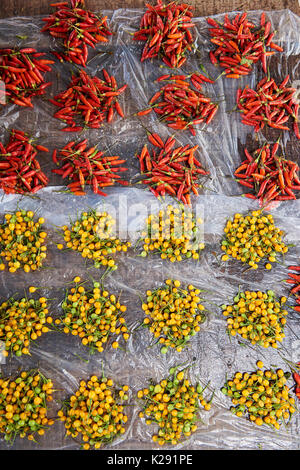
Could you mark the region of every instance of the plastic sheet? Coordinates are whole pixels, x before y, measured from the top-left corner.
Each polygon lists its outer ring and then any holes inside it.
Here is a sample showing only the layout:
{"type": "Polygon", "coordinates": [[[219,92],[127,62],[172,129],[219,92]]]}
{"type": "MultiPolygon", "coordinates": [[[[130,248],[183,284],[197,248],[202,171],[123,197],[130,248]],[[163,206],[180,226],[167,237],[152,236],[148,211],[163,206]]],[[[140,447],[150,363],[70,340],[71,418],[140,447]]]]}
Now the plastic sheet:
{"type": "MultiPolygon", "coordinates": [[[[205,93],[220,103],[219,111],[209,127],[198,129],[195,138],[188,132],[175,133],[180,144],[199,145],[200,160],[211,173],[204,183],[203,194],[192,201],[203,215],[206,246],[198,262],[189,260],[173,264],[156,256],[138,257],[140,251],[132,249],[118,258],[118,269],[104,279],[105,287],[112,293],[121,293],[122,302],[127,306],[127,320],[133,332],[125,351],[109,348],[104,353],[91,355],[78,339],[58,332],[49,332],[32,344],[30,357],[10,358],[0,368],[4,377],[18,370],[38,367],[53,380],[57,391],[53,414],[60,408],[60,401],[76,390],[80,379],[105,371],[106,375],[131,387],[131,405],[138,389],[146,386],[150,377],[159,380],[168,375],[169,367],[189,361],[193,363],[189,373],[193,382],[209,383],[209,390],[215,392],[211,410],[200,415],[203,420],[195,434],[172,449],[299,449],[299,415],[295,413],[288,427],[275,431],[265,426],[259,428],[243,418],[234,417],[229,410],[230,402],[220,391],[226,377],[239,370],[246,371],[254,370],[256,359],[262,359],[267,367],[273,365],[287,369],[286,360],[299,361],[300,331],[298,314],[289,313],[285,339],[278,351],[244,344],[236,337],[230,340],[226,332],[226,323],[219,305],[230,302],[240,287],[255,290],[273,289],[278,295],[287,294],[288,290],[281,281],[287,277],[286,266],[299,262],[300,250],[300,200],[274,205],[272,211],[277,225],[286,231],[286,242],[293,244],[284,260],[269,272],[261,266],[257,271],[247,271],[237,262],[220,263],[220,241],[226,220],[237,212],[245,212],[258,206],[253,202],[239,196],[242,192],[232,175],[243,156],[243,146],[247,143],[249,150],[258,146],[252,130],[240,123],[240,116],[234,111],[236,87],[248,84],[253,87],[262,75],[258,64],[251,74],[238,82],[220,78],[215,84],[204,86],[205,93]],[[169,351],[165,356],[160,354],[159,345],[150,348],[152,337],[148,331],[141,329],[134,331],[143,318],[139,295],[144,297],[145,291],[161,285],[167,278],[179,279],[184,283],[192,283],[205,291],[203,295],[207,309],[207,318],[200,331],[192,340],[189,348],[180,353],[169,351]]],[[[142,11],[122,9],[107,13],[115,35],[107,45],[98,47],[97,55],[91,53],[87,73],[95,74],[104,67],[114,73],[119,84],[130,84],[120,101],[124,108],[125,118],[117,118],[113,125],[105,124],[100,130],[89,130],[77,135],[60,132],[62,124],[52,117],[56,109],[44,98],[34,100],[34,109],[22,109],[9,105],[1,110],[0,139],[5,142],[12,127],[31,133],[50,149],[61,148],[70,140],[88,138],[91,145],[99,142],[99,148],[126,158],[132,186],[109,188],[107,199],[90,194],[81,198],[58,192],[63,189],[61,179],[50,171],[54,167],[48,154],[40,156],[42,167],[50,178],[50,186],[33,197],[1,196],[0,209],[2,214],[18,207],[34,210],[46,219],[49,251],[43,269],[34,274],[1,272],[1,297],[6,298],[14,294],[21,295],[31,284],[43,288],[40,292],[51,300],[51,314],[59,317],[66,285],[78,274],[83,279],[99,279],[104,270],[95,268],[77,253],[57,251],[56,244],[60,239],[57,228],[75,218],[76,214],[91,207],[105,208],[116,215],[121,235],[136,243],[148,213],[158,211],[159,203],[147,190],[137,183],[139,175],[138,162],[135,155],[147,140],[144,126],[166,138],[172,133],[152,114],[140,119],[133,116],[135,112],[143,108],[158,88],[153,81],[166,69],[158,61],[139,63],[142,45],[132,41],[130,33],[137,29],[142,11]]],[[[284,54],[277,54],[271,62],[273,78],[283,78],[289,71],[293,85],[298,85],[300,45],[299,41],[300,19],[288,10],[268,12],[268,16],[277,32],[277,42],[284,47],[284,54]]],[[[49,52],[57,47],[54,40],[39,32],[42,23],[41,18],[22,17],[0,20],[0,47],[16,44],[30,46],[49,52]]],[[[129,419],[126,433],[111,445],[110,449],[154,449],[159,448],[150,440],[156,426],[148,426],[138,416],[139,406],[128,406],[129,419]]],[[[205,18],[196,18],[196,44],[198,51],[190,55],[182,71],[186,73],[199,69],[201,63],[215,79],[221,71],[210,64],[208,58],[209,40],[205,18]]],[[[71,438],[64,438],[64,425],[58,421],[36,443],[17,439],[12,449],[78,449],[78,444],[71,438]]],[[[53,96],[67,86],[73,65],[56,63],[46,78],[54,83],[46,96],[53,96]]],[[[282,142],[287,154],[299,163],[299,143],[291,133],[284,133],[282,142]]],[[[269,131],[258,135],[258,141],[277,141],[278,133],[269,131]]],[[[257,21],[261,11],[248,12],[250,19],[257,21]]],[[[9,448],[1,439],[0,449],[9,448]]],[[[168,197],[165,202],[175,203],[168,197]]]]}

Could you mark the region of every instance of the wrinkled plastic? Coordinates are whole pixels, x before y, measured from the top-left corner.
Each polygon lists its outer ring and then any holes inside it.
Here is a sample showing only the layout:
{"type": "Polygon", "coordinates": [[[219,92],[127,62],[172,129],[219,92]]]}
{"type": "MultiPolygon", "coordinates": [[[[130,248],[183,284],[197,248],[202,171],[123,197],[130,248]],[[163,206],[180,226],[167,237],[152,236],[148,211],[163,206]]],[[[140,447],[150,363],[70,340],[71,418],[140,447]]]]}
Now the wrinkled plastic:
{"type": "MultiPolygon", "coordinates": [[[[111,449],[158,449],[150,438],[158,428],[146,425],[138,416],[139,406],[135,400],[136,390],[146,387],[149,379],[159,380],[167,376],[169,367],[190,361],[191,380],[208,386],[208,396],[215,391],[211,410],[202,412],[199,430],[173,449],[299,449],[299,413],[295,414],[288,426],[275,431],[265,426],[259,428],[245,419],[234,417],[229,410],[231,403],[220,391],[225,379],[238,371],[254,371],[256,361],[261,358],[267,367],[274,366],[289,370],[286,360],[299,361],[300,338],[299,315],[290,310],[286,330],[286,337],[278,351],[252,346],[237,337],[230,339],[226,332],[226,324],[220,306],[231,301],[239,289],[262,290],[272,289],[279,295],[287,295],[288,289],[282,281],[287,277],[287,265],[300,263],[300,200],[274,204],[272,210],[276,224],[286,231],[285,241],[292,245],[287,255],[269,272],[261,265],[257,271],[250,271],[235,261],[221,262],[220,242],[226,220],[237,212],[246,212],[257,207],[257,203],[238,196],[243,192],[233,177],[233,172],[243,157],[243,147],[254,149],[265,140],[275,142],[279,135],[274,131],[256,135],[240,122],[240,116],[234,111],[236,88],[248,84],[253,87],[263,74],[258,63],[250,75],[238,81],[221,78],[214,83],[202,86],[206,94],[221,105],[210,126],[198,129],[195,138],[188,131],[175,133],[179,144],[199,145],[199,158],[211,175],[203,180],[203,194],[193,200],[194,207],[203,215],[205,248],[198,261],[187,260],[179,263],[164,262],[158,256],[140,257],[141,245],[134,248],[148,213],[159,211],[159,203],[149,191],[139,184],[138,160],[135,156],[147,140],[145,127],[165,138],[172,134],[165,125],[159,123],[154,113],[139,119],[132,115],[144,108],[159,86],[153,81],[167,70],[159,61],[140,63],[142,44],[132,41],[131,33],[138,28],[142,10],[122,9],[106,13],[115,33],[110,43],[98,47],[98,55],[90,53],[87,73],[100,73],[102,66],[114,74],[119,85],[130,85],[120,99],[126,118],[117,117],[112,125],[106,124],[99,130],[88,130],[79,135],[59,132],[64,125],[52,117],[56,108],[44,98],[34,98],[34,109],[21,109],[10,104],[1,110],[0,139],[6,143],[9,130],[14,127],[30,133],[51,150],[62,148],[69,140],[88,138],[91,146],[98,142],[100,149],[127,159],[128,176],[133,186],[109,188],[107,199],[88,193],[87,197],[77,197],[61,192],[64,188],[60,177],[50,172],[54,166],[48,153],[39,156],[43,169],[50,178],[50,185],[33,197],[1,195],[1,214],[20,208],[33,210],[45,218],[48,235],[48,254],[43,269],[35,274],[1,272],[1,299],[17,294],[22,297],[29,286],[34,285],[43,288],[37,292],[51,299],[51,312],[54,318],[62,314],[61,305],[66,288],[77,274],[83,279],[99,280],[105,269],[96,269],[76,252],[58,251],[55,244],[62,241],[57,229],[82,211],[91,208],[107,209],[116,216],[122,238],[130,238],[133,246],[128,252],[117,257],[118,269],[105,278],[104,285],[112,293],[121,293],[121,300],[127,307],[126,319],[133,332],[125,350],[108,349],[103,353],[90,354],[77,338],[57,332],[49,332],[31,344],[31,357],[9,358],[0,368],[4,376],[14,374],[17,370],[38,367],[53,380],[57,390],[55,402],[51,406],[51,414],[55,415],[63,400],[77,388],[80,379],[103,372],[122,384],[129,384],[131,391],[131,404],[128,408],[129,419],[126,433],[111,445],[111,449]],[[145,297],[145,291],[161,285],[168,278],[179,279],[184,284],[192,283],[202,289],[207,318],[199,333],[192,338],[189,348],[180,353],[171,351],[162,356],[159,345],[152,346],[153,338],[147,330],[138,327],[143,319],[140,297],[145,297]]],[[[299,75],[299,41],[300,19],[288,10],[267,12],[276,33],[276,42],[285,48],[272,59],[272,74],[278,81],[290,73],[292,83],[296,86],[299,75]]],[[[0,20],[0,47],[16,45],[32,46],[42,51],[57,50],[57,44],[45,34],[40,33],[41,18],[22,17],[0,20]]],[[[221,73],[221,69],[213,67],[208,60],[209,40],[205,18],[195,18],[196,45],[199,52],[190,55],[181,72],[201,71],[200,63],[214,79],[221,73]]],[[[57,421],[36,444],[25,440],[16,439],[13,449],[77,449],[79,444],[65,435],[63,423],[57,421]]],[[[53,96],[67,87],[73,65],[56,63],[45,79],[54,83],[47,91],[46,97],[53,96]]],[[[282,141],[287,155],[299,163],[299,144],[293,134],[285,132],[282,141]]],[[[261,11],[249,12],[249,18],[258,22],[261,11]]],[[[7,444],[1,439],[0,448],[7,449],[7,444]]],[[[170,197],[165,202],[175,203],[170,197]]]]}

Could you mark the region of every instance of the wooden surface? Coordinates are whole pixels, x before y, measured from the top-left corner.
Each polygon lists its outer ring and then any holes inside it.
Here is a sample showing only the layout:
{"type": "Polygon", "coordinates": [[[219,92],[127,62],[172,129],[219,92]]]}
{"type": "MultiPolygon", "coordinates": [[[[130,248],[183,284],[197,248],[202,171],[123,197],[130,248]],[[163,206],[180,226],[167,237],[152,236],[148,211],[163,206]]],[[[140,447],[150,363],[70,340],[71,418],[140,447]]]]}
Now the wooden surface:
{"type": "MultiPolygon", "coordinates": [[[[204,16],[234,10],[241,10],[245,11],[259,9],[272,10],[289,9],[300,16],[300,2],[297,0],[267,0],[263,2],[260,0],[188,0],[188,3],[195,6],[195,16],[204,16]]],[[[0,17],[21,16],[45,15],[54,10],[48,5],[52,2],[49,0],[0,0],[0,17]]],[[[141,8],[145,5],[145,0],[129,0],[125,1],[119,0],[111,0],[111,3],[106,0],[86,0],[87,6],[92,10],[128,8],[141,8]]]]}

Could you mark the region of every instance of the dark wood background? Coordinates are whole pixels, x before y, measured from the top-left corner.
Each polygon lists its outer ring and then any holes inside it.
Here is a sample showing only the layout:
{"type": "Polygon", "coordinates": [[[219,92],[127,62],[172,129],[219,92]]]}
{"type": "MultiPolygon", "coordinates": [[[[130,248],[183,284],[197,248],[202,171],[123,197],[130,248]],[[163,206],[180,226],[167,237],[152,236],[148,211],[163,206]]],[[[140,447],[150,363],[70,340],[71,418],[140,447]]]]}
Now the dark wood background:
{"type": "MultiPolygon", "coordinates": [[[[300,16],[300,4],[298,0],[234,0],[189,0],[188,3],[194,5],[195,9],[195,16],[201,16],[212,15],[218,13],[235,10],[241,10],[245,11],[258,9],[271,10],[289,9],[300,16]]],[[[0,17],[21,16],[30,16],[47,14],[53,10],[48,4],[53,3],[49,0],[0,0],[0,17]]],[[[104,9],[135,8],[144,8],[145,0],[129,0],[125,1],[119,0],[112,0],[109,2],[106,0],[86,0],[86,4],[90,9],[95,11],[104,9]]]]}

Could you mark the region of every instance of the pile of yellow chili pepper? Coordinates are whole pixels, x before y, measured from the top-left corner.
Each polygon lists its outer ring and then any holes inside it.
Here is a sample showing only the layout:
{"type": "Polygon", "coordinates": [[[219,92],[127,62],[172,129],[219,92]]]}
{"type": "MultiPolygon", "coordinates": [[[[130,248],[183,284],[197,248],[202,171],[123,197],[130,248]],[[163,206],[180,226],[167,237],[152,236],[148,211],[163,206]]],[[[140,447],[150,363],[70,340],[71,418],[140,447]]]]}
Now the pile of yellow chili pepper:
{"type": "Polygon", "coordinates": [[[154,423],[159,426],[158,433],[153,435],[152,440],[162,446],[166,444],[176,445],[182,437],[188,437],[197,430],[200,412],[201,408],[207,411],[211,408],[211,404],[203,398],[203,387],[198,383],[195,388],[187,377],[187,368],[182,370],[178,371],[178,367],[172,367],[169,371],[169,376],[157,383],[151,380],[148,387],[138,391],[137,396],[140,400],[142,405],[142,409],[139,414],[139,418],[145,418],[146,424],[150,425],[154,423]]]}
{"type": "Polygon", "coordinates": [[[54,425],[54,420],[48,417],[48,402],[52,401],[53,387],[52,381],[43,376],[40,371],[36,370],[22,371],[16,378],[0,378],[0,433],[3,433],[5,440],[12,443],[17,436],[23,438],[27,436],[28,440],[35,440],[35,434],[43,435],[48,426],[54,425]]]}
{"type": "MultiPolygon", "coordinates": [[[[5,214],[5,219],[4,223],[0,225],[0,257],[4,259],[7,263],[9,272],[13,273],[22,268],[27,273],[38,270],[41,266],[46,256],[47,247],[45,241],[47,233],[41,228],[45,221],[42,217],[35,221],[35,215],[33,211],[18,210],[13,213],[9,213],[5,214]]],[[[5,262],[0,262],[0,270],[6,270],[5,262]]]]}
{"type": "Polygon", "coordinates": [[[201,290],[191,285],[186,288],[180,288],[181,284],[179,280],[175,280],[167,279],[164,286],[152,291],[148,289],[146,301],[141,305],[145,315],[142,325],[149,330],[161,345],[161,353],[166,354],[169,347],[175,348],[179,353],[186,347],[190,340],[196,333],[200,331],[200,325],[205,319],[204,312],[205,308],[201,303],[201,298],[199,297],[201,290]]]}
{"type": "Polygon", "coordinates": [[[119,389],[114,386],[113,380],[105,377],[99,378],[94,374],[88,381],[82,380],[78,389],[65,403],[63,409],[58,412],[59,419],[64,422],[67,434],[75,439],[79,436],[83,449],[87,450],[92,448],[98,449],[103,445],[110,443],[125,432],[125,425],[128,419],[127,415],[124,412],[124,404],[128,399],[129,386],[125,385],[119,389]]]}
{"type": "MultiPolygon", "coordinates": [[[[64,240],[66,244],[66,248],[80,252],[82,257],[93,260],[95,268],[98,268],[102,265],[113,270],[118,269],[112,256],[121,251],[126,252],[131,242],[122,242],[115,234],[115,226],[116,222],[111,215],[106,212],[100,212],[96,210],[91,210],[88,212],[83,212],[79,218],[74,222],[71,228],[64,226],[62,228],[64,232],[64,240]]],[[[58,244],[57,249],[64,249],[63,244],[58,244]]]]}
{"type": "Polygon", "coordinates": [[[231,398],[233,406],[231,410],[233,414],[239,417],[247,416],[253,423],[259,426],[265,424],[278,430],[282,424],[288,422],[295,411],[295,399],[289,395],[289,388],[286,384],[287,380],[290,376],[290,372],[285,372],[281,369],[275,370],[271,368],[267,370],[261,370],[264,366],[262,361],[257,361],[258,370],[248,373],[237,372],[231,379],[227,380],[222,389],[223,393],[231,398]]]}
{"type": "Polygon", "coordinates": [[[277,299],[273,291],[269,289],[267,292],[257,291],[250,291],[240,292],[234,299],[234,305],[223,305],[223,314],[227,320],[227,330],[232,337],[238,334],[250,341],[253,345],[257,344],[266,348],[270,346],[274,348],[278,348],[278,342],[281,342],[285,336],[284,331],[284,326],[286,323],[286,318],[288,311],[283,308],[286,298],[277,299]]]}
{"type": "Polygon", "coordinates": [[[24,354],[30,354],[29,349],[30,343],[38,338],[44,333],[48,332],[53,319],[49,314],[47,301],[46,297],[41,297],[37,300],[24,298],[17,300],[11,298],[4,302],[0,306],[0,340],[4,341],[5,347],[4,355],[8,355],[9,350],[17,356],[24,354]]]}
{"type": "MultiPolygon", "coordinates": [[[[130,335],[123,315],[126,311],[126,306],[121,304],[115,295],[110,295],[108,291],[100,289],[100,284],[95,281],[91,290],[84,287],[84,283],[80,283],[81,279],[78,275],[74,280],[75,284],[67,293],[62,306],[64,313],[64,317],[57,319],[55,323],[63,326],[63,331],[67,334],[71,334],[79,337],[84,346],[88,346],[91,351],[103,352],[105,346],[109,341],[112,336],[122,335],[124,340],[127,341],[130,335]]],[[[118,341],[113,341],[111,345],[115,350],[119,347],[118,341]]]]}
{"type": "Polygon", "coordinates": [[[224,229],[225,236],[223,237],[221,248],[225,253],[222,257],[222,261],[227,261],[230,256],[240,261],[244,264],[248,264],[253,269],[257,269],[260,261],[267,258],[268,262],[265,264],[265,268],[269,270],[272,269],[272,263],[276,262],[278,253],[283,254],[287,253],[288,249],[283,240],[284,232],[275,226],[273,216],[270,214],[265,215],[261,210],[256,210],[243,215],[239,213],[235,214],[233,220],[228,220],[224,229]]]}
{"type": "Polygon", "coordinates": [[[201,218],[196,218],[191,210],[185,208],[168,205],[166,209],[162,209],[156,214],[150,214],[146,221],[147,225],[146,230],[142,232],[143,248],[142,256],[147,256],[150,252],[159,253],[162,259],[168,259],[172,262],[181,261],[186,258],[199,259],[199,253],[204,249],[205,245],[201,240],[201,234],[199,225],[203,223],[201,218]]]}

